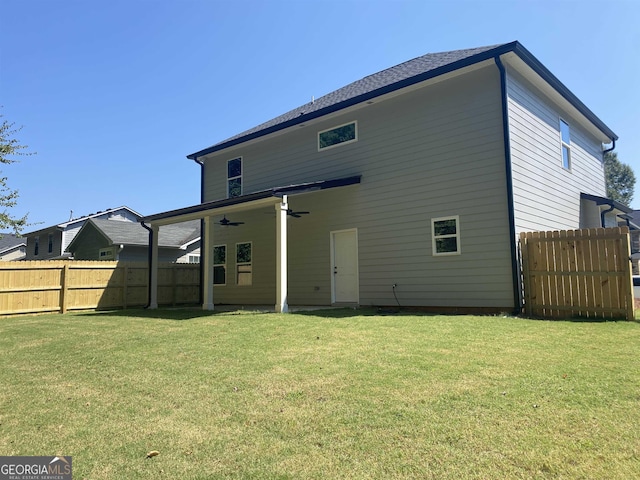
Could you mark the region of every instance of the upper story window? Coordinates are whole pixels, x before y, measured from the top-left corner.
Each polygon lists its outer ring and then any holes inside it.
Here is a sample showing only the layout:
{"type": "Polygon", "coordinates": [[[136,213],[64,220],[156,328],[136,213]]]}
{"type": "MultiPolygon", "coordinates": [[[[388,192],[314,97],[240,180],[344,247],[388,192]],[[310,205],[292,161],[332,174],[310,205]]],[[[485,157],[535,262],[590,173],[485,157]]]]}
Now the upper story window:
{"type": "Polygon", "coordinates": [[[49,234],[48,235],[48,253],[52,253],[53,251],[53,234],[51,233],[49,234]]]}
{"type": "Polygon", "coordinates": [[[460,239],[459,216],[432,218],[432,247],[433,255],[455,255],[461,253],[460,244],[460,239]]]}
{"type": "Polygon", "coordinates": [[[38,256],[39,254],[39,238],[41,237],[35,237],[34,246],[34,256],[38,256]]]}
{"type": "Polygon", "coordinates": [[[242,195],[242,157],[239,157],[228,161],[227,193],[229,198],[237,197],[242,195]]]}
{"type": "Polygon", "coordinates": [[[357,123],[356,121],[319,132],[318,137],[318,150],[321,150],[339,145],[357,141],[357,123]]]}
{"type": "Polygon", "coordinates": [[[568,170],[571,168],[571,151],[570,132],[570,128],[568,124],[564,120],[560,119],[560,132],[562,147],[562,155],[563,167],[568,170]]]}

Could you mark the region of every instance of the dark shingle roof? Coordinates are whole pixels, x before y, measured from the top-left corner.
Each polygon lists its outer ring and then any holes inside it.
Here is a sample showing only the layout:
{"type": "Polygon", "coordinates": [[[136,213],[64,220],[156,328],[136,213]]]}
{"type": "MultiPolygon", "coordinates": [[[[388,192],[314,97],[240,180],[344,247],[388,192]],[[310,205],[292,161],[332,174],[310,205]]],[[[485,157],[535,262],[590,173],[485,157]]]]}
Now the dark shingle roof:
{"type": "MultiPolygon", "coordinates": [[[[90,221],[109,239],[112,244],[134,245],[148,246],[149,232],[140,223],[99,219],[91,219],[90,221]]],[[[178,248],[200,237],[200,221],[196,220],[172,225],[162,226],[159,231],[158,243],[160,247],[171,247],[178,248]]]]}
{"type": "Polygon", "coordinates": [[[26,245],[26,238],[17,236],[17,235],[9,233],[0,233],[0,253],[11,249],[16,247],[20,245],[26,245]]]}
{"type": "Polygon", "coordinates": [[[475,48],[427,54],[365,77],[337,90],[246,131],[192,154],[186,157],[194,160],[202,156],[304,122],[423,81],[509,52],[514,52],[537,73],[548,82],[602,131],[612,139],[617,139],[616,135],[527,50],[518,41],[507,43],[475,48]]]}

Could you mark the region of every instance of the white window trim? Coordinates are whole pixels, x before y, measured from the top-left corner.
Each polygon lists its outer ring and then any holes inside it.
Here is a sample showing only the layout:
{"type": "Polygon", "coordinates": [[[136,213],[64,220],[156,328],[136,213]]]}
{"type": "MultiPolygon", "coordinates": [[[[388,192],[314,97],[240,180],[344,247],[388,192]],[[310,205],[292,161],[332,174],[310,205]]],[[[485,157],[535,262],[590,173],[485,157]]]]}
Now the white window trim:
{"type": "Polygon", "coordinates": [[[243,195],[244,185],[243,179],[244,167],[244,162],[242,156],[238,156],[231,159],[227,160],[227,173],[226,184],[227,198],[230,198],[229,185],[230,180],[238,179],[239,177],[240,181],[241,186],[240,195],[243,195]],[[240,175],[232,177],[228,177],[228,167],[230,162],[239,159],[241,168],[240,175]]]}
{"type": "MultiPolygon", "coordinates": [[[[216,247],[224,247],[225,251],[225,263],[221,264],[219,264],[213,263],[213,269],[215,272],[215,267],[218,266],[223,266],[225,271],[225,282],[221,284],[218,284],[214,283],[214,286],[226,286],[227,284],[228,271],[227,266],[227,253],[228,253],[226,244],[221,244],[217,245],[214,245],[214,253],[216,247]]],[[[213,257],[213,262],[215,262],[215,254],[213,257]]],[[[211,276],[215,279],[215,275],[211,276]]]]}
{"type": "Polygon", "coordinates": [[[243,242],[238,242],[234,245],[236,246],[235,253],[235,267],[236,265],[235,271],[236,277],[235,282],[236,286],[241,287],[245,287],[252,286],[253,282],[253,242],[249,241],[243,242]],[[240,285],[238,282],[238,266],[243,265],[251,265],[251,283],[244,285],[240,285]],[[238,245],[243,244],[249,244],[251,251],[251,262],[238,262],[238,245]]]}
{"type": "Polygon", "coordinates": [[[340,125],[335,126],[318,132],[317,137],[317,145],[318,151],[324,151],[345,145],[357,142],[358,140],[358,124],[357,120],[353,120],[355,121],[350,121],[340,125]],[[351,124],[355,124],[355,137],[354,139],[321,148],[320,143],[320,135],[323,133],[340,128],[351,124]]]}
{"type": "Polygon", "coordinates": [[[572,167],[572,157],[571,138],[569,138],[569,143],[564,142],[562,135],[562,126],[563,122],[567,127],[569,132],[569,137],[571,137],[571,127],[570,123],[565,120],[561,117],[559,117],[559,135],[561,146],[561,151],[560,149],[561,157],[561,162],[563,169],[571,171],[572,167]],[[565,166],[564,161],[564,149],[566,146],[568,153],[568,166],[565,166]]]}
{"type": "Polygon", "coordinates": [[[460,227],[460,222],[459,215],[450,216],[434,218],[431,219],[432,252],[433,256],[446,256],[459,255],[461,254],[460,227]],[[435,236],[435,222],[447,220],[451,220],[455,220],[456,226],[456,233],[454,234],[435,236]],[[457,251],[453,252],[437,252],[436,239],[442,239],[445,238],[456,238],[457,251]]]}

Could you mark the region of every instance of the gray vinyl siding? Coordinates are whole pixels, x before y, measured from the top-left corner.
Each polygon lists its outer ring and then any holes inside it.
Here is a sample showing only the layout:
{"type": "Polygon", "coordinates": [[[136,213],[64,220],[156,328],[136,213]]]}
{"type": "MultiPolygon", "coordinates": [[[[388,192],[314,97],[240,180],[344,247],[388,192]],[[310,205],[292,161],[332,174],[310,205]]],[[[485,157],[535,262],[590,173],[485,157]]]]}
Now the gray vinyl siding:
{"type": "MultiPolygon", "coordinates": [[[[330,231],[354,228],[358,230],[360,305],[395,305],[391,284],[396,283],[398,299],[402,305],[511,308],[513,304],[499,76],[496,66],[491,66],[381,102],[248,145],[208,156],[205,165],[205,201],[226,197],[226,163],[230,158],[243,157],[243,193],[296,183],[362,175],[362,184],[288,198],[293,210],[308,210],[313,213],[298,219],[289,217],[289,304],[329,305],[331,296],[330,231]],[[460,218],[462,255],[433,257],[431,243],[431,218],[456,215],[460,218]],[[359,141],[318,152],[317,132],[357,120],[359,141]]],[[[229,215],[230,219],[247,222],[242,227],[214,228],[214,245],[227,244],[227,285],[214,287],[214,303],[272,304],[275,298],[275,222],[272,208],[229,215]],[[235,242],[253,241],[253,286],[235,287],[235,242]]]]}
{"type": "Polygon", "coordinates": [[[508,74],[508,101],[516,231],[524,231],[576,229],[581,227],[581,209],[580,192],[601,196],[606,196],[602,158],[601,143],[590,135],[566,112],[561,111],[533,86],[515,71],[510,70],[508,74]],[[569,124],[571,139],[571,170],[563,169],[559,121],[560,117],[569,124]]]}

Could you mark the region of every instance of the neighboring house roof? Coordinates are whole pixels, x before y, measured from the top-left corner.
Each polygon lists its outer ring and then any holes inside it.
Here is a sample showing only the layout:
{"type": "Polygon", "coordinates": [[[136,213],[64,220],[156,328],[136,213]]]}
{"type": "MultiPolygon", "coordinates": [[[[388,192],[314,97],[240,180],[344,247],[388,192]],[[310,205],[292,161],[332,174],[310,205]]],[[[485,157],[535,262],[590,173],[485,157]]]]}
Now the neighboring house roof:
{"type": "MultiPolygon", "coordinates": [[[[89,219],[78,234],[70,244],[67,250],[73,251],[73,246],[82,239],[82,231],[91,225],[101,232],[104,237],[113,245],[138,246],[142,246],[147,247],[149,243],[149,231],[143,227],[140,223],[134,222],[126,222],[102,219],[89,219]]],[[[170,248],[185,248],[200,238],[200,221],[197,220],[176,224],[164,226],[159,230],[159,247],[170,248]]]]}
{"type": "Polygon", "coordinates": [[[122,210],[126,210],[138,218],[142,218],[142,215],[128,207],[124,206],[120,206],[120,207],[108,209],[104,211],[101,211],[84,216],[83,217],[73,218],[66,222],[61,223],[44,228],[24,234],[24,236],[31,236],[38,233],[53,229],[64,230],[68,227],[74,224],[85,222],[89,219],[110,214],[111,213],[117,212],[122,210]]]}
{"type": "Polygon", "coordinates": [[[371,75],[350,84],[255,127],[212,146],[187,156],[187,158],[195,160],[199,157],[273,133],[346,108],[459,69],[512,52],[549,84],[565,99],[610,139],[615,141],[619,138],[538,60],[518,42],[514,41],[510,43],[424,55],[371,75]]]}
{"type": "Polygon", "coordinates": [[[18,236],[14,234],[8,233],[0,233],[0,255],[3,255],[7,252],[13,250],[22,246],[26,246],[26,238],[18,236]]]}

